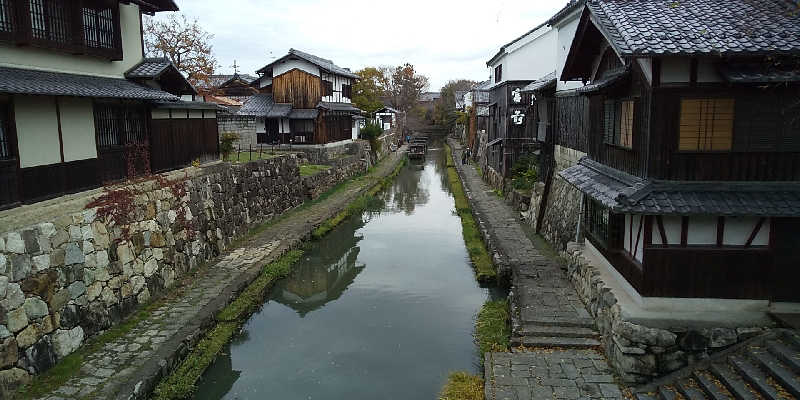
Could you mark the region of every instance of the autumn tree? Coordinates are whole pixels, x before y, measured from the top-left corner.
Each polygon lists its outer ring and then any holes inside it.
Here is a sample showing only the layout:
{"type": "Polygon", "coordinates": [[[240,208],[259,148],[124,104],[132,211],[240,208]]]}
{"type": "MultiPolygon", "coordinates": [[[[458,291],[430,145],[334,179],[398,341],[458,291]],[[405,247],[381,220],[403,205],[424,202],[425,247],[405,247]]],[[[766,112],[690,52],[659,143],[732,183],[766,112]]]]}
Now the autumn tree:
{"type": "Polygon", "coordinates": [[[387,97],[387,93],[390,91],[391,77],[389,67],[368,67],[356,72],[360,79],[353,86],[353,102],[355,106],[371,114],[375,112],[383,107],[383,100],[387,97]]]}
{"type": "Polygon", "coordinates": [[[202,28],[196,19],[191,21],[183,14],[177,16],[173,14],[165,20],[150,18],[146,22],[144,39],[146,52],[149,57],[166,57],[172,61],[180,71],[186,74],[188,81],[195,85],[209,86],[211,76],[217,66],[217,62],[212,52],[211,40],[214,36],[202,28]]]}
{"type": "Polygon", "coordinates": [[[427,77],[416,72],[413,65],[408,63],[397,67],[392,71],[389,95],[393,106],[405,112],[409,111],[417,104],[421,94],[428,87],[429,82],[427,77]]]}

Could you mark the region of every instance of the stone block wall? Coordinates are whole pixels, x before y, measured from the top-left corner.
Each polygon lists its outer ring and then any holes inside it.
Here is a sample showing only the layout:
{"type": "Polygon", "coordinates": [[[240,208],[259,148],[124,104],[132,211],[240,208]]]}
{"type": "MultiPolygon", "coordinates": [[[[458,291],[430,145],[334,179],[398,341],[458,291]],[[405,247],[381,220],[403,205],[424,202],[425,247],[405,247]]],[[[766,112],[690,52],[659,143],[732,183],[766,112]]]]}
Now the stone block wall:
{"type": "Polygon", "coordinates": [[[351,158],[355,157],[359,159],[368,158],[369,148],[369,142],[362,140],[343,142],[335,145],[327,146],[312,145],[304,146],[292,146],[292,152],[302,153],[303,158],[312,164],[325,165],[332,165],[339,166],[342,162],[349,163],[351,158]]]}
{"type": "Polygon", "coordinates": [[[98,217],[98,207],[63,216],[22,229],[0,234],[0,385],[8,389],[28,380],[31,375],[43,372],[80,347],[86,339],[111,327],[138,307],[168,289],[191,269],[218,255],[234,240],[242,236],[254,224],[266,221],[302,203],[307,194],[299,172],[296,157],[292,155],[244,164],[220,163],[204,168],[192,176],[168,181],[149,180],[132,185],[130,220],[121,225],[106,217],[98,217]]]}
{"type": "Polygon", "coordinates": [[[541,234],[559,250],[565,249],[568,242],[574,241],[578,222],[581,214],[581,193],[559,176],[558,172],[576,164],[586,154],[579,151],[560,146],[555,146],[555,171],[553,176],[549,195],[545,204],[545,212],[541,227],[536,227],[536,221],[544,192],[544,182],[535,185],[531,198],[530,211],[527,215],[529,223],[539,230],[541,234]]]}
{"type": "Polygon", "coordinates": [[[257,147],[256,121],[255,117],[249,116],[243,116],[228,114],[219,114],[217,118],[218,124],[218,129],[220,136],[224,133],[232,132],[238,134],[241,138],[233,145],[237,147],[247,148],[250,146],[257,147]]]}
{"type": "Polygon", "coordinates": [[[599,271],[582,256],[583,246],[575,243],[570,243],[566,252],[561,253],[568,261],[568,274],[579,295],[594,318],[609,362],[617,371],[622,379],[627,383],[637,384],[651,382],[653,378],[667,374],[694,362],[707,358],[709,354],[726,348],[762,333],[763,327],[708,327],[699,329],[682,326],[676,326],[666,329],[646,326],[626,320],[617,299],[612,291],[603,281],[599,271]]]}
{"type": "Polygon", "coordinates": [[[362,174],[366,172],[368,167],[368,162],[357,156],[352,156],[341,159],[335,160],[331,168],[303,178],[307,197],[311,199],[316,199],[322,194],[331,189],[338,184],[348,179],[362,174]]]}

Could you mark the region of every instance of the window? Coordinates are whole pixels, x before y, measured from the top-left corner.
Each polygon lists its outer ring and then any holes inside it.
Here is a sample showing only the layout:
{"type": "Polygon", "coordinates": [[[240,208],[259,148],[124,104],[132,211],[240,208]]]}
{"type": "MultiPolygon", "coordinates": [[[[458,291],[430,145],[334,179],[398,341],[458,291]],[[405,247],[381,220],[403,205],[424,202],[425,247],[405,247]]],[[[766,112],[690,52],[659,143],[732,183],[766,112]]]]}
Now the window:
{"type": "Polygon", "coordinates": [[[313,133],[314,129],[314,120],[305,119],[303,120],[291,120],[291,133],[313,133]]]}
{"type": "Polygon", "coordinates": [[[680,114],[679,151],[726,151],[731,150],[732,143],[735,99],[725,98],[718,99],[682,99],[680,114]]]}
{"type": "Polygon", "coordinates": [[[634,116],[635,104],[634,100],[626,100],[622,101],[614,100],[606,100],[604,104],[603,129],[606,143],[632,149],[632,142],[634,127],[634,116]]]}
{"type": "Polygon", "coordinates": [[[12,0],[0,0],[0,32],[5,32],[9,33],[14,31],[12,7],[12,0]]]}
{"type": "Polygon", "coordinates": [[[350,85],[342,85],[342,96],[348,98],[352,98],[352,86],[350,85]]]}
{"type": "Polygon", "coordinates": [[[29,0],[32,34],[35,39],[39,39],[66,44],[70,43],[71,39],[70,34],[69,14],[64,1],[60,0],[29,0]]]}
{"type": "Polygon", "coordinates": [[[10,112],[8,104],[0,103],[0,160],[8,160],[14,158],[14,154],[11,141],[11,137],[9,112],[10,112]]]}
{"type": "Polygon", "coordinates": [[[495,82],[501,82],[502,80],[502,64],[495,67],[495,82]]]}
{"type": "Polygon", "coordinates": [[[82,12],[84,38],[86,46],[94,48],[100,48],[111,49],[115,46],[114,23],[114,19],[111,8],[105,7],[83,7],[82,12]]]}
{"type": "Polygon", "coordinates": [[[125,145],[131,143],[143,143],[147,141],[148,135],[148,127],[146,115],[147,109],[143,107],[124,104],[97,103],[94,107],[94,114],[98,148],[103,149],[108,149],[125,145]]]}
{"type": "Polygon", "coordinates": [[[618,249],[622,248],[622,241],[624,234],[624,216],[619,214],[613,214],[609,209],[599,202],[595,200],[587,198],[585,203],[586,207],[584,217],[588,234],[607,249],[618,249]]]}
{"type": "Polygon", "coordinates": [[[323,79],[322,84],[323,92],[322,96],[331,96],[333,93],[333,86],[332,82],[323,79]]]}

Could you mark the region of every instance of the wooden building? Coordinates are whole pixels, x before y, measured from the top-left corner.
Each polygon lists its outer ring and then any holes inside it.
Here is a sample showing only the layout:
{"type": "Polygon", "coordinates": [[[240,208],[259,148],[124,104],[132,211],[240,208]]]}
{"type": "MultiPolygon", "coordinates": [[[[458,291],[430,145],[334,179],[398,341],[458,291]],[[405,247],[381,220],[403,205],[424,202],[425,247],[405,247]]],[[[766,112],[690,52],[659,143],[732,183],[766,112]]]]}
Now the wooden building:
{"type": "Polygon", "coordinates": [[[351,101],[353,83],[360,77],[347,69],[339,67],[331,61],[292,48],[287,55],[271,63],[257,71],[260,77],[251,84],[262,93],[247,100],[238,114],[256,117],[258,132],[263,132],[264,143],[284,143],[321,145],[350,140],[357,138],[362,111],[354,106],[351,101]]]}
{"type": "Polygon", "coordinates": [[[384,131],[388,131],[392,129],[399,124],[403,125],[403,120],[405,117],[405,113],[399,110],[387,106],[375,112],[374,121],[377,124],[382,127],[384,131]]]}
{"type": "Polygon", "coordinates": [[[589,250],[607,262],[635,298],[766,300],[770,302],[800,302],[800,159],[800,17],[793,3],[781,0],[715,2],[708,0],[689,0],[674,4],[641,0],[589,0],[585,6],[560,79],[589,83],[577,90],[577,96],[558,98],[558,107],[572,110],[560,124],[573,124],[573,137],[557,137],[558,144],[585,151],[589,156],[559,174],[584,194],[583,223],[589,250]]]}
{"type": "Polygon", "coordinates": [[[178,168],[196,159],[217,158],[216,105],[181,101],[181,96],[191,97],[197,93],[171,62],[164,59],[144,59],[140,20],[142,13],[178,10],[172,0],[122,1],[72,2],[50,0],[45,13],[39,3],[25,0],[0,1],[0,150],[0,208],[7,208],[100,186],[105,182],[122,180],[134,174],[178,168]]]}

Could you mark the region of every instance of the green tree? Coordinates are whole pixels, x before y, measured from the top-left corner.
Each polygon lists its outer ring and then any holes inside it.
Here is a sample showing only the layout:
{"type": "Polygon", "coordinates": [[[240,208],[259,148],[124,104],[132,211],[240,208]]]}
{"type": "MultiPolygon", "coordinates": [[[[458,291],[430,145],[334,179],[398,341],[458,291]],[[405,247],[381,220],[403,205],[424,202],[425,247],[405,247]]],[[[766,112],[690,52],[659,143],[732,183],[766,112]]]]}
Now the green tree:
{"type": "Polygon", "coordinates": [[[417,103],[422,93],[429,85],[429,81],[427,77],[421,74],[417,73],[413,65],[407,63],[392,70],[389,94],[391,99],[392,106],[406,112],[412,110],[417,103]]]}
{"type": "Polygon", "coordinates": [[[390,85],[391,78],[388,73],[389,67],[367,67],[355,73],[361,77],[353,86],[353,102],[355,106],[371,114],[375,112],[383,107],[383,100],[387,95],[390,85]]]}
{"type": "Polygon", "coordinates": [[[476,85],[476,81],[461,79],[459,80],[451,80],[441,88],[441,96],[434,106],[434,114],[433,118],[435,124],[452,131],[461,113],[457,112],[455,107],[456,103],[456,91],[468,91],[476,85]]]}

